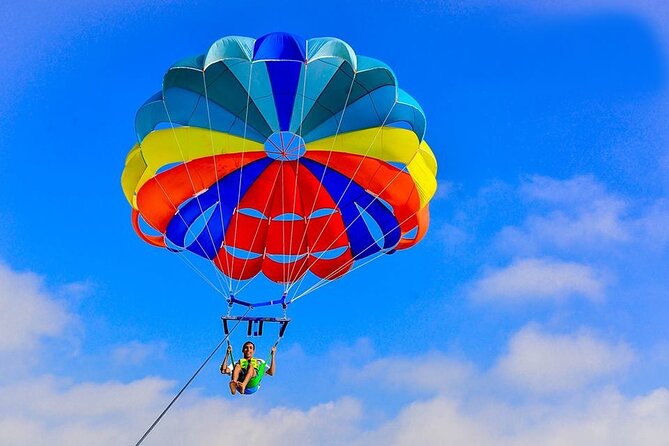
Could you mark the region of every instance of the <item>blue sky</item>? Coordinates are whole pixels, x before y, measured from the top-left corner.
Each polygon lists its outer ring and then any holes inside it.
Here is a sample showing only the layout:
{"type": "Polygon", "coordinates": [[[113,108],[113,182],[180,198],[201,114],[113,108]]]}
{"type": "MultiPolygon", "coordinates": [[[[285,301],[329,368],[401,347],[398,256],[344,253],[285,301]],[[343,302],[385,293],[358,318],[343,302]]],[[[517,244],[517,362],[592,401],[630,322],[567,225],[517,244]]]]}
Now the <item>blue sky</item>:
{"type": "MultiPolygon", "coordinates": [[[[425,240],[413,249],[380,259],[295,303],[289,310],[294,321],[279,349],[277,372],[253,398],[231,398],[217,368],[218,356],[148,438],[146,444],[204,444],[247,440],[280,444],[412,444],[429,439],[445,444],[500,445],[661,445],[669,434],[669,332],[667,315],[669,220],[667,63],[669,52],[669,8],[660,1],[595,0],[345,1],[336,4],[289,2],[96,1],[6,2],[0,5],[0,116],[0,443],[21,445],[52,444],[129,444],[137,439],[222,336],[219,319],[226,303],[176,257],[145,244],[134,235],[119,180],[125,157],[134,142],[134,111],[158,88],[166,67],[185,56],[204,53],[212,42],[225,35],[259,36],[272,31],[287,31],[307,37],[336,36],[350,43],[357,53],[381,59],[393,68],[401,85],[419,101],[428,116],[427,138],[439,161],[439,190],[431,206],[431,227],[425,240]]],[[[272,340],[264,339],[258,349],[267,352],[272,340]]]]}

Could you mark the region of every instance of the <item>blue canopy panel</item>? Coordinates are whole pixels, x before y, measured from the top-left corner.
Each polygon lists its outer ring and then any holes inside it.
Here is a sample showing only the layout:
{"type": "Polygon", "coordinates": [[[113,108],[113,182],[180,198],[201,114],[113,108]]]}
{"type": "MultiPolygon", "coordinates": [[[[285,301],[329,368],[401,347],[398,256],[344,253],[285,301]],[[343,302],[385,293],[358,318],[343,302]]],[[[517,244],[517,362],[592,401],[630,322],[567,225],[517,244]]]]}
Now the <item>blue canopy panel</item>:
{"type": "Polygon", "coordinates": [[[393,248],[399,243],[401,235],[399,223],[391,210],[385,204],[349,178],[334,170],[310,159],[302,158],[301,163],[314,175],[321,180],[323,187],[337,204],[343,218],[353,257],[357,260],[371,255],[382,250],[389,250],[393,248]],[[377,231],[372,231],[368,222],[370,218],[377,227],[377,231]],[[377,239],[383,239],[382,245],[377,244],[377,239]],[[381,233],[375,236],[372,232],[381,233]]]}
{"type": "Polygon", "coordinates": [[[306,61],[306,40],[288,33],[273,33],[261,37],[255,41],[253,57],[253,62],[265,62],[269,76],[277,114],[278,118],[280,131],[288,131],[289,129],[301,72],[306,61]]]}
{"type": "Polygon", "coordinates": [[[166,113],[161,90],[149,98],[138,110],[135,116],[135,131],[138,144],[161,122],[169,122],[166,113]]]}
{"type": "Polygon", "coordinates": [[[276,112],[278,116],[280,129],[282,131],[288,131],[290,127],[290,123],[299,81],[303,63],[299,62],[271,61],[267,63],[267,68],[269,75],[276,108],[276,112]]]}
{"type": "Polygon", "coordinates": [[[225,232],[238,202],[238,196],[243,197],[253,183],[271,163],[273,160],[269,158],[262,158],[238,169],[222,178],[203,193],[186,201],[179,207],[178,211],[168,224],[165,235],[170,242],[177,246],[182,247],[198,255],[211,260],[215,258],[224,240],[225,232]],[[204,218],[206,222],[200,230],[195,223],[204,218]],[[185,247],[188,235],[196,239],[185,247]],[[232,196],[229,191],[240,191],[232,196]]]}
{"type": "Polygon", "coordinates": [[[255,40],[253,51],[253,61],[280,60],[302,62],[306,62],[306,40],[298,36],[289,33],[281,32],[275,32],[263,36],[255,40]]]}

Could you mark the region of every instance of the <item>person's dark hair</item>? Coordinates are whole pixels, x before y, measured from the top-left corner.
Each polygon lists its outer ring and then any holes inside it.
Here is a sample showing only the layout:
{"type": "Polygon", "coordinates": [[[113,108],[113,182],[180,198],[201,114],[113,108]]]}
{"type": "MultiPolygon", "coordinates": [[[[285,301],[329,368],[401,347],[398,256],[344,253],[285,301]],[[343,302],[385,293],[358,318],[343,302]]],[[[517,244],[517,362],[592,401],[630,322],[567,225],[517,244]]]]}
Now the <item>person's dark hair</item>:
{"type": "Polygon", "coordinates": [[[256,349],[254,348],[256,348],[254,343],[250,341],[247,341],[243,344],[242,349],[248,344],[252,345],[254,350],[256,349]]]}

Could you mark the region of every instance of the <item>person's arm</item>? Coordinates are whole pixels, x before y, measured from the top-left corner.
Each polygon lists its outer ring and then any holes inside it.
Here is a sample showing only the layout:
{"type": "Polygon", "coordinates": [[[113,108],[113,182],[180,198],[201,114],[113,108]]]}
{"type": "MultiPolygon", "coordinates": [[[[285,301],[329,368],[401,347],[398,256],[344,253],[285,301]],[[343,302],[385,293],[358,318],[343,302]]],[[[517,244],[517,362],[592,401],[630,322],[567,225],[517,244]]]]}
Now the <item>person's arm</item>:
{"type": "Polygon", "coordinates": [[[276,346],[273,346],[271,350],[271,363],[269,368],[266,373],[271,376],[273,376],[275,372],[275,368],[276,360],[275,361],[276,346]]]}
{"type": "Polygon", "coordinates": [[[222,363],[220,367],[220,372],[223,374],[230,374],[227,365],[228,358],[231,354],[232,350],[232,346],[228,345],[225,356],[222,363]]]}

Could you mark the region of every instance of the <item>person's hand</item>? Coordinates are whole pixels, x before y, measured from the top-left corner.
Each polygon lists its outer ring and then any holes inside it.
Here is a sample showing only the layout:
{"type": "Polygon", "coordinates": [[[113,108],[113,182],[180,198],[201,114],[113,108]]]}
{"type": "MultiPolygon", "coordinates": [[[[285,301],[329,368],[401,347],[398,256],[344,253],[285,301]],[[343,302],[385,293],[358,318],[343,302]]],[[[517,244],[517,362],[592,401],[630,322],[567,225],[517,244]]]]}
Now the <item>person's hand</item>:
{"type": "Polygon", "coordinates": [[[273,357],[276,351],[276,346],[273,346],[271,349],[271,354],[273,357]]]}
{"type": "Polygon", "coordinates": [[[233,346],[229,345],[227,347],[227,352],[229,355],[232,351],[232,347],[233,346]]]}

